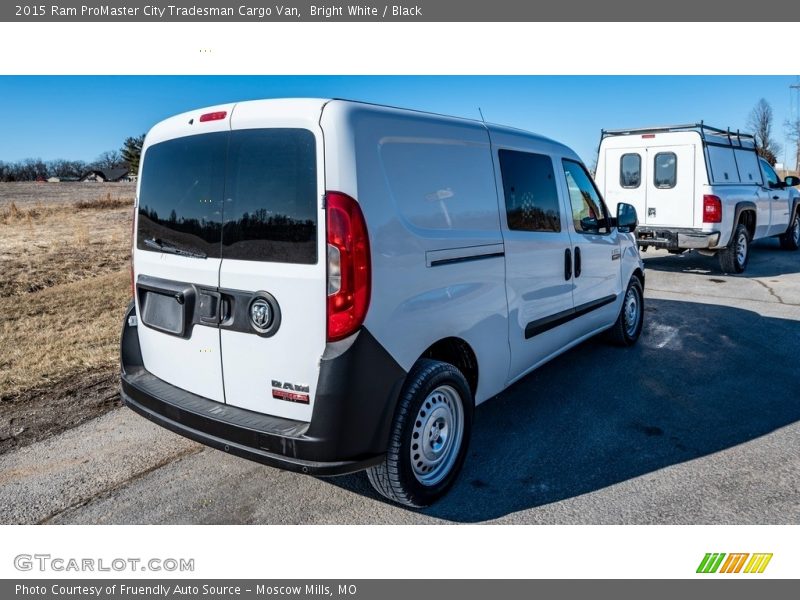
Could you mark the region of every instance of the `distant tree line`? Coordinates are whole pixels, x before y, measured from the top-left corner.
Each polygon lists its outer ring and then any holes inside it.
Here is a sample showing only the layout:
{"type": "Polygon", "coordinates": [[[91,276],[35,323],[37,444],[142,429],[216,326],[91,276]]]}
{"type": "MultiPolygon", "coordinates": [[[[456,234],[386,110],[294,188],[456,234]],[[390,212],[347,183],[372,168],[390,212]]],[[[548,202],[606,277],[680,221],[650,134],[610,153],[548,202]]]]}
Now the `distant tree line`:
{"type": "Polygon", "coordinates": [[[144,135],[127,138],[120,150],[110,150],[102,153],[92,162],[77,160],[58,159],[45,161],[39,158],[29,158],[14,162],[8,162],[0,161],[0,181],[6,182],[17,181],[33,181],[55,177],[65,180],[77,180],[90,170],[105,170],[123,167],[127,168],[133,173],[138,172],[139,162],[144,139],[144,135]]]}

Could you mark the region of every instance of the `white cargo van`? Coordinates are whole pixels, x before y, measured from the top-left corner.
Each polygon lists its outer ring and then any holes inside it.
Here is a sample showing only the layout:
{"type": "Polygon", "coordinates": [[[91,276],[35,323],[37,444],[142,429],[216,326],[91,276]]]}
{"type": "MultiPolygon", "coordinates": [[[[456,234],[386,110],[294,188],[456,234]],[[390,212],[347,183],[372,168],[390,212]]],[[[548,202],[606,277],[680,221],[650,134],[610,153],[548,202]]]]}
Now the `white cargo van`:
{"type": "Polygon", "coordinates": [[[366,469],[378,492],[405,505],[424,506],[445,493],[460,469],[470,436],[473,408],[545,362],[603,330],[616,344],[633,345],[642,329],[644,274],[634,236],[636,210],[622,203],[612,218],[579,157],[566,146],[530,133],[469,120],[341,100],[277,99],[216,106],[179,115],[157,124],[146,136],[137,193],[132,269],[135,302],[126,316],[121,343],[122,397],[129,407],[175,432],[239,456],[303,473],[333,475],[366,469]]]}
{"type": "Polygon", "coordinates": [[[769,164],[758,156],[752,135],[707,126],[702,122],[697,124],[625,130],[603,130],[599,148],[596,181],[612,209],[620,201],[634,205],[643,221],[637,231],[640,247],[654,246],[678,254],[692,248],[706,254],[717,254],[723,272],[744,272],[749,258],[750,241],[771,236],[779,237],[782,248],[797,250],[800,245],[800,193],[791,188],[800,182],[795,176],[782,181],[769,164]]]}

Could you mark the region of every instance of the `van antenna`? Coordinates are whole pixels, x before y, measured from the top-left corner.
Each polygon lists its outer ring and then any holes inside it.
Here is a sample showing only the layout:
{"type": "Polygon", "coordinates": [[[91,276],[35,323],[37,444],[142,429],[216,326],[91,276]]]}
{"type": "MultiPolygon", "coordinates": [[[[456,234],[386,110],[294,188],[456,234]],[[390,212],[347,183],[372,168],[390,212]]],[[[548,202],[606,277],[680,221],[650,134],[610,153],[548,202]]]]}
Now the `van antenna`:
{"type": "Polygon", "coordinates": [[[486,121],[483,114],[480,106],[478,106],[478,110],[481,117],[482,122],[485,123],[486,123],[486,121]]]}

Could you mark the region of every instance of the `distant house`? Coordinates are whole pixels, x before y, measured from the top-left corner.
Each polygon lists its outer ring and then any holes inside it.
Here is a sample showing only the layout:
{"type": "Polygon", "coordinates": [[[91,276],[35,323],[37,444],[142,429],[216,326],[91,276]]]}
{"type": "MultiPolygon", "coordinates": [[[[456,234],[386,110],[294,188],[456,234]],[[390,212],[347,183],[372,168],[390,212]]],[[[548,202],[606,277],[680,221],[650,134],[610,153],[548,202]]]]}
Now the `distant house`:
{"type": "Polygon", "coordinates": [[[48,184],[49,183],[58,183],[62,180],[58,177],[51,177],[47,179],[48,184]]]}
{"type": "Polygon", "coordinates": [[[129,169],[126,167],[119,167],[121,168],[107,169],[94,169],[87,172],[80,178],[80,182],[112,182],[129,181],[129,169]]]}

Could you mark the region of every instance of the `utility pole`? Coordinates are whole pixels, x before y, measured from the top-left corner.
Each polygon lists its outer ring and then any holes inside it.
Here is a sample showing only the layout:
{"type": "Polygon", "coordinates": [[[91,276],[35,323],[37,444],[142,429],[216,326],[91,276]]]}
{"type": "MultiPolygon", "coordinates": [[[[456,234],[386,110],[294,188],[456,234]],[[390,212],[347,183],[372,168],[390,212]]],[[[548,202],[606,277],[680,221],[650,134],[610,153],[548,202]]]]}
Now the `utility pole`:
{"type": "Polygon", "coordinates": [[[795,170],[800,173],[800,83],[789,84],[790,92],[790,124],[792,136],[795,143],[795,170]],[[792,103],[792,92],[796,92],[796,98],[792,103]],[[794,111],[792,111],[792,104],[794,107],[794,111]]]}

